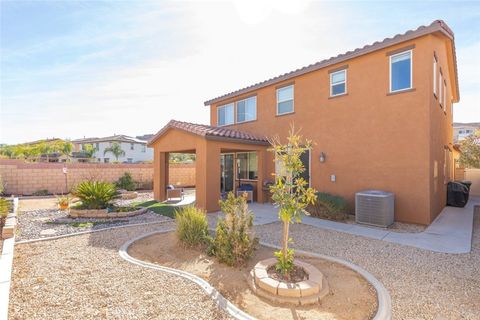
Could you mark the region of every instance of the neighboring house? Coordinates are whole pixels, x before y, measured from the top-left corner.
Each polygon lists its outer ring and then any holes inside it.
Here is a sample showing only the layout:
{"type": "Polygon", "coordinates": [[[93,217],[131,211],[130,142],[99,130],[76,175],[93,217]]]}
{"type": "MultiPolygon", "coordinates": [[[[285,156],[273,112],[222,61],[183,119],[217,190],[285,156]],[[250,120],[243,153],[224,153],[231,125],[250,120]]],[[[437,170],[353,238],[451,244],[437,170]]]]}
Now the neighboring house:
{"type": "Polygon", "coordinates": [[[478,129],[480,129],[480,123],[453,123],[453,138],[454,142],[459,142],[463,140],[467,137],[471,135],[478,129]]]}
{"type": "Polygon", "coordinates": [[[168,176],[168,152],[196,152],[196,204],[210,212],[219,210],[218,201],[222,193],[237,189],[240,184],[253,184],[255,201],[265,202],[269,194],[264,185],[272,180],[272,175],[277,169],[266,138],[278,135],[283,140],[288,133],[290,124],[294,123],[304,137],[313,140],[313,149],[302,157],[306,170],[304,176],[315,189],[345,197],[353,209],[355,192],[369,188],[395,192],[395,218],[399,221],[428,224],[441,212],[446,202],[446,185],[453,177],[452,105],[459,100],[459,92],[453,31],[442,21],[435,21],[430,25],[395,36],[224,95],[204,102],[210,109],[210,126],[187,123],[172,120],[148,142],[155,149],[154,172],[154,195],[156,200],[164,200],[168,176]]]}
{"type": "Polygon", "coordinates": [[[118,161],[132,163],[153,160],[153,149],[147,147],[147,141],[141,140],[136,138],[123,135],[115,135],[110,137],[98,138],[88,138],[73,140],[74,148],[75,153],[84,150],[84,145],[88,144],[92,145],[95,150],[93,157],[93,161],[108,163],[117,161],[114,155],[110,152],[105,153],[105,149],[109,148],[114,143],[118,143],[125,154],[119,157],[118,161]]]}

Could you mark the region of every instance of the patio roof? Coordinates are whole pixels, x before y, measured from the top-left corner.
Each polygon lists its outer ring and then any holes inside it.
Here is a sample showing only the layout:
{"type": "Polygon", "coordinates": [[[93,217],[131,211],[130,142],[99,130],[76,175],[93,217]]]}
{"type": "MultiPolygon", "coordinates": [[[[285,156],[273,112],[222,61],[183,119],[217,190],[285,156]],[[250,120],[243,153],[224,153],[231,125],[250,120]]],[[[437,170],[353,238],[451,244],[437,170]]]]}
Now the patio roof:
{"type": "Polygon", "coordinates": [[[175,129],[203,137],[208,140],[216,140],[251,144],[270,145],[266,137],[260,137],[247,132],[222,127],[218,127],[200,124],[191,123],[173,120],[172,120],[148,141],[148,146],[150,146],[170,129],[175,129]]]}

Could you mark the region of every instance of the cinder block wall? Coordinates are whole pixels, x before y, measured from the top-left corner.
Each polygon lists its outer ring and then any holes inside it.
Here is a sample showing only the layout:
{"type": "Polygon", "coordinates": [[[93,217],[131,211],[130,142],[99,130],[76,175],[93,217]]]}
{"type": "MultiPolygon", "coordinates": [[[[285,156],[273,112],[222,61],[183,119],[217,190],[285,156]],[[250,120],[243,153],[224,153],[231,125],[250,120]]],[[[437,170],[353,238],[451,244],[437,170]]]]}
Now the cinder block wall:
{"type": "MultiPolygon", "coordinates": [[[[153,180],[153,164],[114,164],[92,163],[67,163],[67,182],[63,171],[64,163],[27,163],[21,160],[0,159],[0,172],[5,188],[5,193],[9,194],[24,195],[30,195],[36,191],[45,189],[54,194],[62,193],[71,190],[73,186],[84,180],[97,180],[111,182],[115,181],[126,172],[130,172],[134,180],[139,182],[147,187],[152,186],[153,180]]],[[[171,164],[170,167],[169,177],[170,183],[179,186],[195,186],[195,164],[171,164]]]]}

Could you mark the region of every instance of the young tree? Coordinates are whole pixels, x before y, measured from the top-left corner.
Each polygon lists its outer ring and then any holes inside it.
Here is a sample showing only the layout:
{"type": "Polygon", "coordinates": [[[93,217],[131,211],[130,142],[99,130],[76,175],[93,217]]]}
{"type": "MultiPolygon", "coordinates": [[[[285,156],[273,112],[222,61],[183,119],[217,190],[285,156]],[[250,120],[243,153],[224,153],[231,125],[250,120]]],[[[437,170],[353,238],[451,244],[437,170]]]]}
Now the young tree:
{"type": "Polygon", "coordinates": [[[460,147],[461,153],[459,160],[459,166],[466,168],[480,168],[480,129],[477,129],[474,134],[469,136],[460,143],[460,147]]]}
{"type": "Polygon", "coordinates": [[[288,278],[294,266],[294,250],[288,248],[289,239],[289,227],[290,223],[301,222],[301,216],[304,212],[307,206],[314,203],[316,199],[315,192],[313,188],[308,187],[308,182],[300,176],[305,169],[300,156],[307,150],[311,149],[311,141],[307,140],[303,141],[302,138],[292,125],[286,143],[282,144],[277,136],[269,141],[272,146],[270,150],[274,153],[276,162],[283,168],[282,173],[275,176],[275,183],[270,188],[273,202],[279,208],[278,215],[283,224],[282,249],[274,254],[279,259],[275,268],[288,278]]]}
{"type": "Polygon", "coordinates": [[[92,144],[84,144],[83,147],[82,151],[84,152],[87,157],[88,158],[92,158],[96,151],[92,144]]]}
{"type": "Polygon", "coordinates": [[[116,142],[113,142],[110,147],[106,148],[104,151],[104,155],[108,153],[112,153],[115,157],[117,162],[120,156],[124,156],[125,154],[125,150],[124,152],[120,145],[120,144],[116,142]]]}

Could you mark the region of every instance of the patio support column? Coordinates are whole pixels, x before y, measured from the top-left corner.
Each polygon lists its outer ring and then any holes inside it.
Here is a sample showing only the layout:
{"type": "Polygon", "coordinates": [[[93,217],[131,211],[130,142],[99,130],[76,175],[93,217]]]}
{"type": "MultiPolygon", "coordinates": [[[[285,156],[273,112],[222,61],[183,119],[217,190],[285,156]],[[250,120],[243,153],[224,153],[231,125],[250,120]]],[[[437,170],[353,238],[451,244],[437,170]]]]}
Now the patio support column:
{"type": "Polygon", "coordinates": [[[263,183],[266,178],[266,174],[265,157],[266,157],[265,150],[258,150],[257,153],[257,173],[258,177],[257,190],[257,202],[259,203],[263,203],[264,201],[265,195],[263,189],[263,183]]]}
{"type": "Polygon", "coordinates": [[[166,201],[166,188],[168,184],[169,178],[169,152],[159,152],[157,158],[156,156],[154,160],[155,170],[155,179],[154,198],[159,201],[166,201]]]}
{"type": "Polygon", "coordinates": [[[207,140],[200,143],[196,150],[196,205],[201,208],[206,210],[208,212],[214,212],[219,210],[218,200],[220,199],[220,147],[214,143],[207,140]]]}

